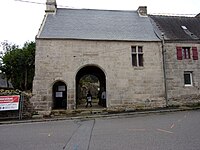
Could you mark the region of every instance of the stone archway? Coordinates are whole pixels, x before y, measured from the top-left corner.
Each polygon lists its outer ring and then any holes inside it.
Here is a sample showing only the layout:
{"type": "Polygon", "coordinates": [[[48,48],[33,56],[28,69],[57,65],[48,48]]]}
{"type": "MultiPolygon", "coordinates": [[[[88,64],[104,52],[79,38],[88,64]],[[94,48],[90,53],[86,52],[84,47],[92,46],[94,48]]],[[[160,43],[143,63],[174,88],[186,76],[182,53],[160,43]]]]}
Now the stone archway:
{"type": "Polygon", "coordinates": [[[65,83],[61,81],[58,81],[54,83],[53,88],[52,96],[53,98],[53,109],[66,109],[67,107],[67,87],[65,83]]]}
{"type": "Polygon", "coordinates": [[[106,91],[106,77],[104,72],[100,68],[96,66],[90,65],[91,66],[86,66],[80,69],[76,75],[76,108],[80,107],[79,106],[79,104],[80,98],[79,100],[80,94],[80,82],[81,78],[87,75],[95,76],[98,79],[99,83],[99,91],[98,95],[99,101],[98,105],[101,107],[106,107],[106,101],[105,99],[102,103],[100,96],[101,98],[101,93],[104,91],[106,91]]]}

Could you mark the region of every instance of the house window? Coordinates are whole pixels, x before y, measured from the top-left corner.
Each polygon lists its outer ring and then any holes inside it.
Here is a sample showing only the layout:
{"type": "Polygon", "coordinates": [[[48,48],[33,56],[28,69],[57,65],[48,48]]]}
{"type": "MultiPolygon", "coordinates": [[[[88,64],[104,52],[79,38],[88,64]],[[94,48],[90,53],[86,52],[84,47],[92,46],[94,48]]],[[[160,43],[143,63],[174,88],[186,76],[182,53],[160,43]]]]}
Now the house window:
{"type": "Polygon", "coordinates": [[[190,47],[182,47],[183,57],[185,59],[190,59],[190,47]]]}
{"type": "Polygon", "coordinates": [[[193,85],[192,76],[192,72],[190,72],[186,71],[185,73],[184,71],[184,85],[187,86],[192,86],[193,85]]]}
{"type": "MultiPolygon", "coordinates": [[[[178,60],[187,59],[191,59],[191,47],[176,47],[177,51],[177,58],[178,60]]],[[[198,52],[197,47],[192,47],[192,52],[193,60],[198,60],[198,52]]]]}
{"type": "Polygon", "coordinates": [[[143,47],[141,46],[133,46],[131,47],[132,61],[132,65],[138,67],[142,67],[143,65],[143,47]]]}

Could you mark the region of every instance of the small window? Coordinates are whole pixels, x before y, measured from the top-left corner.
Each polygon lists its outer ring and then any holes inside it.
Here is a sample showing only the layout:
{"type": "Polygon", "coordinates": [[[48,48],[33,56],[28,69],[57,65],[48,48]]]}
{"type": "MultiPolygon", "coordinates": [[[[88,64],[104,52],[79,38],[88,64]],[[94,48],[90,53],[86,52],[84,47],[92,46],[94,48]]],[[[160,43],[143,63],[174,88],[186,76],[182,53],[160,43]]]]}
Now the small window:
{"type": "Polygon", "coordinates": [[[183,57],[185,59],[190,59],[190,47],[182,47],[183,57]]]}
{"type": "Polygon", "coordinates": [[[131,47],[132,59],[132,65],[136,67],[142,67],[143,65],[143,47],[141,46],[133,46],[131,47]]]}
{"type": "Polygon", "coordinates": [[[139,62],[138,61],[139,65],[139,66],[143,66],[143,54],[138,54],[138,58],[139,62]]]}
{"type": "Polygon", "coordinates": [[[132,64],[133,66],[137,66],[137,57],[136,46],[132,46],[131,50],[132,54],[132,64]]]}
{"type": "Polygon", "coordinates": [[[138,46],[138,53],[143,53],[142,47],[140,46],[138,46]]]}
{"type": "Polygon", "coordinates": [[[137,66],[137,55],[136,54],[132,54],[132,64],[133,66],[137,66]]]}
{"type": "Polygon", "coordinates": [[[132,53],[136,53],[136,46],[132,46],[132,53]]]}
{"type": "Polygon", "coordinates": [[[193,85],[192,81],[193,83],[192,78],[192,72],[184,72],[184,85],[187,86],[192,86],[193,85]]]}

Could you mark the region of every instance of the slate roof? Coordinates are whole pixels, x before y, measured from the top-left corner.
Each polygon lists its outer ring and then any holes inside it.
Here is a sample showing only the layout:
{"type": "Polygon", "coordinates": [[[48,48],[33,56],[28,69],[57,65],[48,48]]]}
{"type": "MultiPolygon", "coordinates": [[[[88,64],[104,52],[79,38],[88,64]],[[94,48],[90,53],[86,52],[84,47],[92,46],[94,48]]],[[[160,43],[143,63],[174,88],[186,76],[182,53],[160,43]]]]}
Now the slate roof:
{"type": "Polygon", "coordinates": [[[129,11],[103,10],[81,9],[74,9],[58,8],[55,14],[48,14],[44,20],[43,24],[36,38],[49,39],[77,39],[100,40],[117,40],[140,41],[159,41],[153,30],[153,26],[151,24],[149,17],[142,17],[138,15],[137,11],[129,11]]]}
{"type": "Polygon", "coordinates": [[[200,18],[196,17],[190,17],[172,16],[164,16],[150,15],[150,16],[152,23],[154,26],[155,31],[161,39],[161,33],[164,33],[165,37],[165,39],[170,40],[174,40],[191,41],[195,41],[200,40],[200,18]]]}

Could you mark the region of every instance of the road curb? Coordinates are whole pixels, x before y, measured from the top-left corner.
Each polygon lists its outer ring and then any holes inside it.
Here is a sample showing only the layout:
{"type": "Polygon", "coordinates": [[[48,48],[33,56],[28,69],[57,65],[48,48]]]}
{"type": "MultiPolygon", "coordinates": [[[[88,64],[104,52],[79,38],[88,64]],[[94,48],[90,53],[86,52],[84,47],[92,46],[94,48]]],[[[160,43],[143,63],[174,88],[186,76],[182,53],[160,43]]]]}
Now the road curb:
{"type": "Polygon", "coordinates": [[[124,112],[101,114],[92,114],[88,115],[74,116],[65,116],[61,117],[45,118],[34,119],[22,120],[16,120],[4,121],[0,121],[0,125],[11,124],[27,123],[42,122],[54,121],[71,120],[87,120],[91,119],[106,118],[114,118],[129,117],[139,115],[157,114],[162,113],[168,113],[172,112],[185,111],[198,110],[200,109],[199,107],[195,108],[187,107],[189,108],[184,107],[184,108],[166,109],[155,110],[141,111],[124,112]]]}

